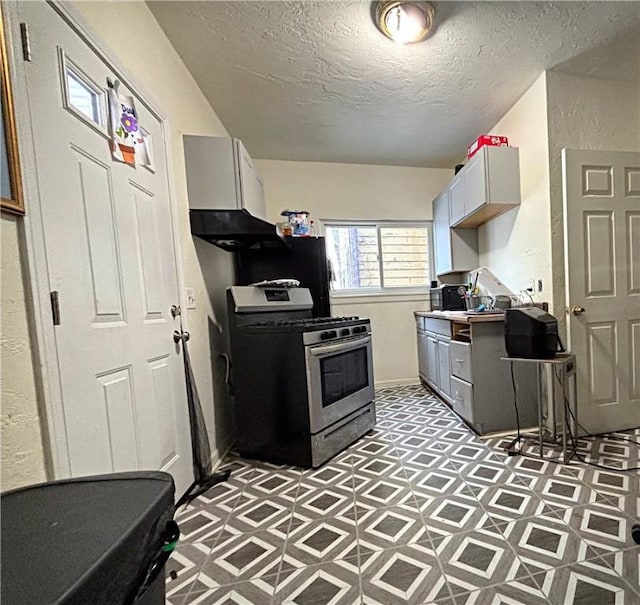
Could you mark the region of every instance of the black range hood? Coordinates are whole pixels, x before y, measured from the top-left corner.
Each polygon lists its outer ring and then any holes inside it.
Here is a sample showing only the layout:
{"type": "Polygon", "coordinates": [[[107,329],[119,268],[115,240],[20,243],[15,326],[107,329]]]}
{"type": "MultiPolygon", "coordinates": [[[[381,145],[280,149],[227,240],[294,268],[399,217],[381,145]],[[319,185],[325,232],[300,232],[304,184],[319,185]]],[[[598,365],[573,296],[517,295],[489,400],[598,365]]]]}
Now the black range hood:
{"type": "Polygon", "coordinates": [[[289,246],[284,237],[279,234],[275,225],[253,216],[246,209],[222,210],[215,210],[191,209],[190,214],[191,234],[227,251],[232,251],[250,248],[288,248],[289,246]]]}

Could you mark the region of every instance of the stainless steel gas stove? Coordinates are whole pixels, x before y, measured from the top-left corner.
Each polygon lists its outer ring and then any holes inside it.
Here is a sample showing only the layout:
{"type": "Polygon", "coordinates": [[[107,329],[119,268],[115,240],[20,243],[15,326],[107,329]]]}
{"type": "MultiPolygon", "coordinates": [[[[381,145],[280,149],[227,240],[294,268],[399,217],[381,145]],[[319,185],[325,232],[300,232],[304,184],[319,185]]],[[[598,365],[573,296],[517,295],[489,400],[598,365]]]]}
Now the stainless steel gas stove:
{"type": "Polygon", "coordinates": [[[313,302],[307,288],[268,288],[243,286],[228,288],[227,296],[231,329],[230,337],[239,453],[243,456],[306,467],[317,467],[375,426],[374,388],[370,320],[356,317],[311,318],[313,302]]]}

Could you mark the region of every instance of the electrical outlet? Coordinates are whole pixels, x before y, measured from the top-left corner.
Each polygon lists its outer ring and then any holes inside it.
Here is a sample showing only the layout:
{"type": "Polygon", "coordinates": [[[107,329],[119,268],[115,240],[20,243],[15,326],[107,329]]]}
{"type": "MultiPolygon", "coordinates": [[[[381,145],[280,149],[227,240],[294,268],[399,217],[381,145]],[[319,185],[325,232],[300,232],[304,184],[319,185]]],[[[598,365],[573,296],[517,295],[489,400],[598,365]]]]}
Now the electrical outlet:
{"type": "Polygon", "coordinates": [[[543,280],[541,279],[537,279],[536,288],[537,286],[537,292],[542,292],[543,290],[543,280]]]}
{"type": "Polygon", "coordinates": [[[196,309],[196,301],[193,288],[187,287],[185,290],[185,295],[186,305],[187,309],[191,310],[196,309]]]}

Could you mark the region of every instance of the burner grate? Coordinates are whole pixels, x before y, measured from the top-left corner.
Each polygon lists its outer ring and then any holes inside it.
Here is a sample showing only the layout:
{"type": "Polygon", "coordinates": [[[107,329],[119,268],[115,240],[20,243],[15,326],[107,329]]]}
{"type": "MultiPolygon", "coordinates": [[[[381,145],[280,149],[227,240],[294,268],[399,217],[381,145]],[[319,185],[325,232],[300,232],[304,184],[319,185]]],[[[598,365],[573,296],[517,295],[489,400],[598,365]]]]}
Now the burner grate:
{"type": "Polygon", "coordinates": [[[324,317],[289,320],[272,320],[252,323],[247,327],[286,327],[299,328],[323,326],[335,326],[347,322],[358,321],[360,318],[356,316],[346,316],[342,317],[324,317]]]}

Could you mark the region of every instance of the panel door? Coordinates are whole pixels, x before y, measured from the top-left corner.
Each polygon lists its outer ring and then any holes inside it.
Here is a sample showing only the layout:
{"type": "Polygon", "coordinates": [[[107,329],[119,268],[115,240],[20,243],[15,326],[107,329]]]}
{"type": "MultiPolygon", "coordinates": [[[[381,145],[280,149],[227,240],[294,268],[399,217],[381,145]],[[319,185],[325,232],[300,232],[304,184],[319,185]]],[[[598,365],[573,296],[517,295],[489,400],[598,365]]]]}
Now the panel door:
{"type": "Polygon", "coordinates": [[[589,432],[598,433],[640,426],[640,153],[563,150],[563,162],[565,222],[565,254],[567,302],[570,311],[568,329],[570,346],[577,359],[579,421],[589,432]]]}
{"type": "Polygon", "coordinates": [[[162,122],[137,98],[138,122],[150,137],[156,170],[112,161],[106,129],[106,79],[117,79],[108,66],[47,3],[19,3],[19,20],[27,23],[31,34],[32,61],[25,66],[31,119],[50,288],[59,294],[60,322],[54,329],[70,475],[74,476],[140,469],[161,469],[173,474],[179,495],[187,489],[192,479],[187,402],[181,355],[171,336],[176,326],[169,309],[179,301],[162,122]]]}

